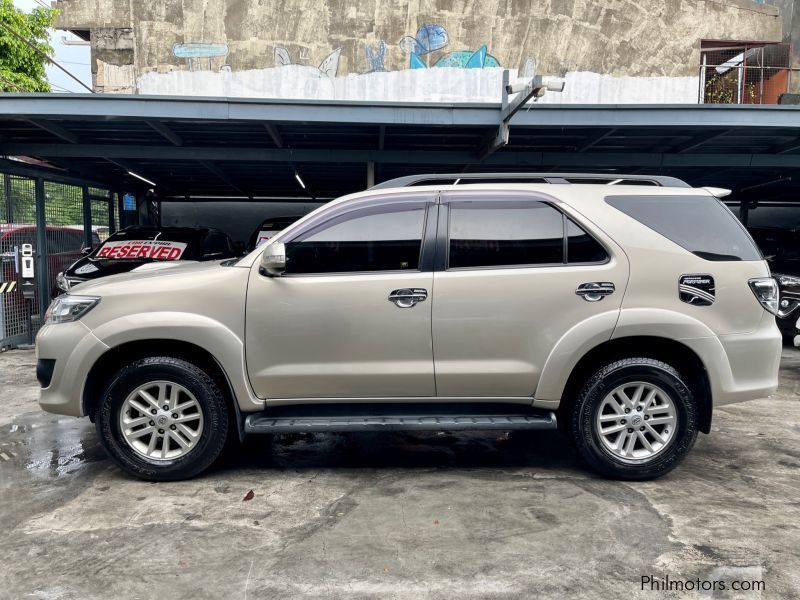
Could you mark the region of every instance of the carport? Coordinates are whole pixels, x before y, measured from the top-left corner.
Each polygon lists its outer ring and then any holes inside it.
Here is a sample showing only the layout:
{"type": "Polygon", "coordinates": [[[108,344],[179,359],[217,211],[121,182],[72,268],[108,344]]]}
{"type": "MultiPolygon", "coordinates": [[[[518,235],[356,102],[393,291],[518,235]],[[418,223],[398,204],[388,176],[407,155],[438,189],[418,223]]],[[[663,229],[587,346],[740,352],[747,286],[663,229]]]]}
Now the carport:
{"type": "MultiPolygon", "coordinates": [[[[427,104],[96,95],[17,94],[0,96],[0,157],[7,205],[3,223],[33,223],[37,228],[35,251],[40,274],[54,268],[47,258],[46,229],[53,222],[48,212],[47,185],[67,185],[83,221],[68,224],[82,229],[87,243],[102,225],[108,229],[138,221],[158,221],[171,206],[180,225],[180,207],[189,202],[200,212],[238,203],[294,203],[303,208],[406,174],[487,171],[586,172],[671,175],[694,185],[730,188],[734,193],[727,199],[746,223],[756,207],[782,208],[771,216],[790,228],[798,221],[793,208],[800,191],[800,107],[737,105],[528,105],[514,113],[507,103],[427,104]],[[31,190],[26,197],[35,209],[22,216],[11,193],[22,181],[31,190]]],[[[47,305],[53,273],[38,278],[38,302],[31,314],[40,314],[47,305]]]]}
{"type": "Polygon", "coordinates": [[[423,172],[496,171],[582,171],[648,173],[676,176],[694,185],[717,185],[733,188],[736,200],[790,201],[800,188],[796,176],[800,170],[800,107],[735,105],[529,105],[512,116],[508,144],[492,149],[491,141],[505,118],[501,104],[421,104],[94,95],[14,95],[0,96],[0,155],[34,157],[78,177],[89,177],[114,188],[144,190],[151,186],[162,198],[329,199],[393,177],[423,172]],[[136,173],[155,183],[154,187],[130,175],[136,173]]]}

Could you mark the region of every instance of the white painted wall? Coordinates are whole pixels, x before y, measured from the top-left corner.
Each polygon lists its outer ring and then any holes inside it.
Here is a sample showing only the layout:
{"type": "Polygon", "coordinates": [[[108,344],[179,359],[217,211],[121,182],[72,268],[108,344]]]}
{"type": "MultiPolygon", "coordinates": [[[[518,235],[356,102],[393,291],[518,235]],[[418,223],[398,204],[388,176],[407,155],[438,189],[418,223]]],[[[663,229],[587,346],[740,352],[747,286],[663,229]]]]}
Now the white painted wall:
{"type": "MultiPolygon", "coordinates": [[[[137,82],[139,94],[338,100],[423,102],[499,102],[501,94],[502,68],[469,69],[447,68],[406,70],[360,74],[331,78],[314,67],[297,65],[235,72],[190,71],[152,72],[139,77],[137,82]]],[[[618,77],[588,72],[568,72],[566,76],[566,87],[564,93],[549,93],[539,102],[554,103],[622,103],[697,103],[698,77],[618,77]]],[[[516,76],[516,70],[511,70],[512,81],[516,76]]]]}

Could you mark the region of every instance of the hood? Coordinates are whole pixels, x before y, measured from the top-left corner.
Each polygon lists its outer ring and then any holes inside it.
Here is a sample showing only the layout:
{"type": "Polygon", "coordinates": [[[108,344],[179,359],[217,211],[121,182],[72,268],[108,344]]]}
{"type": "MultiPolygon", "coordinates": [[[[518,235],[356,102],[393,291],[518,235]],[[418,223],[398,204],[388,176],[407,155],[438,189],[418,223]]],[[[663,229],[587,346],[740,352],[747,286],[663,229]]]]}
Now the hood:
{"type": "Polygon", "coordinates": [[[189,274],[199,274],[203,272],[216,270],[230,267],[222,266],[223,260],[205,262],[181,261],[172,262],[162,268],[149,267],[144,269],[123,272],[112,275],[100,277],[73,285],[69,293],[96,295],[101,296],[114,288],[122,285],[148,282],[159,279],[164,281],[168,278],[179,278],[189,274]]]}
{"type": "Polygon", "coordinates": [[[105,277],[122,273],[126,273],[144,265],[148,265],[152,264],[157,265],[173,264],[179,261],[166,261],[156,262],[149,260],[143,260],[121,259],[123,260],[96,259],[91,256],[85,256],[73,263],[64,273],[69,278],[87,281],[105,277]]]}

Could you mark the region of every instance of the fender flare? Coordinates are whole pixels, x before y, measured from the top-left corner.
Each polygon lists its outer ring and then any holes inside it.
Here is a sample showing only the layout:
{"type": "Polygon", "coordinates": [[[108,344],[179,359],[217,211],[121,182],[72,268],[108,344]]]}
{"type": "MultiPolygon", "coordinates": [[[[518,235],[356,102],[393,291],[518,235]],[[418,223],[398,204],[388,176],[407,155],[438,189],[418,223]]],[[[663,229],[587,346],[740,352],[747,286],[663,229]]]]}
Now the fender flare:
{"type": "Polygon", "coordinates": [[[223,324],[207,317],[193,313],[170,311],[137,313],[117,318],[102,324],[93,330],[94,335],[112,349],[132,342],[146,342],[147,340],[168,339],[190,343],[206,350],[218,364],[229,382],[237,404],[245,412],[263,409],[264,401],[256,396],[249,384],[247,376],[243,340],[223,324]],[[129,327],[132,320],[138,325],[134,328],[129,327]]]}
{"type": "MultiPolygon", "coordinates": [[[[688,315],[670,310],[650,308],[632,308],[605,312],[591,317],[575,325],[558,340],[545,363],[534,396],[534,405],[556,409],[561,399],[568,380],[576,366],[583,357],[603,343],[615,339],[640,336],[657,337],[678,341],[697,339],[717,339],[714,333],[702,322],[688,315]]],[[[713,365],[726,364],[727,361],[710,360],[698,351],[701,360],[710,373],[712,382],[718,379],[715,375],[725,377],[723,373],[715,374],[713,365]]],[[[705,344],[705,348],[715,348],[714,353],[725,352],[720,343],[713,345],[705,344]]]]}

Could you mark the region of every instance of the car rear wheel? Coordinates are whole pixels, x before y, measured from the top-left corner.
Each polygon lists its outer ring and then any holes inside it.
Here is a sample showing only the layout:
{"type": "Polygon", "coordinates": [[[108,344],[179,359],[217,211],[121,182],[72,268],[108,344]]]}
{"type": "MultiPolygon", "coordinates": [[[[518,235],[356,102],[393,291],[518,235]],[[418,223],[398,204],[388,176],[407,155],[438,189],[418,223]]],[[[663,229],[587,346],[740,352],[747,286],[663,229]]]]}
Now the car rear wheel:
{"type": "Polygon", "coordinates": [[[666,473],[679,464],[693,446],[697,435],[697,422],[695,406],[691,390],[679,372],[666,363],[648,358],[628,358],[610,363],[597,371],[584,385],[575,404],[572,421],[572,434],[580,454],[596,470],[610,477],[635,480],[655,478],[666,473]]]}
{"type": "Polygon", "coordinates": [[[115,375],[106,389],[96,415],[96,426],[101,442],[116,463],[127,472],[139,478],[155,481],[186,479],[198,474],[213,463],[225,444],[228,427],[228,411],[223,394],[214,380],[200,368],[185,360],[169,357],[151,357],[137,360],[125,366],[115,375]]]}

